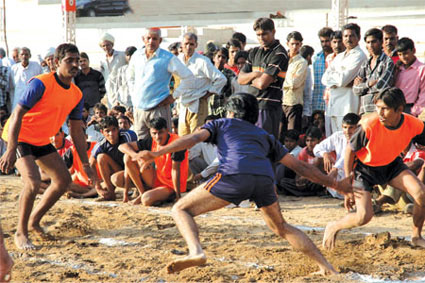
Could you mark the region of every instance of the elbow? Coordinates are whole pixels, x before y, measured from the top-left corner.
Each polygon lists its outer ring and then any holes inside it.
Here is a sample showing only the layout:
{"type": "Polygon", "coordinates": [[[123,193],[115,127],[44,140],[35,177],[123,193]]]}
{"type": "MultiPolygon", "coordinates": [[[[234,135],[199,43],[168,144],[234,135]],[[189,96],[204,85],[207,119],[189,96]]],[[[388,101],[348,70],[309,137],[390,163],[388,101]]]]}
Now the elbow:
{"type": "Polygon", "coordinates": [[[261,81],[259,81],[256,85],[256,87],[260,90],[266,90],[264,89],[268,88],[269,84],[265,83],[261,81]]]}

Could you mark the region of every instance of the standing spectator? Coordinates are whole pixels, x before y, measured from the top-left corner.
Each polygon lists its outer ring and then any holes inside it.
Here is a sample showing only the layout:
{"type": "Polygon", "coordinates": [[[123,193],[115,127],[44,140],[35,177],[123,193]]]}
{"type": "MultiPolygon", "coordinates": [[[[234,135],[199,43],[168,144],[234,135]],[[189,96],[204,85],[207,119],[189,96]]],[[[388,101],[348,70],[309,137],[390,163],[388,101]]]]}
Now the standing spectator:
{"type": "Polygon", "coordinates": [[[398,42],[396,48],[399,58],[399,70],[395,85],[403,91],[406,101],[405,112],[417,116],[421,113],[425,105],[425,64],[419,61],[415,55],[416,51],[413,40],[406,38],[401,38],[398,42]]]}
{"type": "Polygon", "coordinates": [[[398,31],[396,27],[392,25],[386,25],[381,28],[383,35],[383,45],[384,51],[387,55],[387,56],[391,57],[394,63],[398,63],[399,57],[396,50],[396,46],[398,41],[398,31]]]}
{"type": "Polygon", "coordinates": [[[311,119],[312,113],[312,98],[313,82],[311,68],[312,62],[312,58],[314,53],[314,49],[311,46],[305,45],[301,47],[300,51],[300,55],[306,60],[308,64],[307,73],[305,84],[303,92],[303,110],[302,114],[303,118],[303,128],[304,130],[304,126],[308,128],[308,123],[311,119]]]}
{"type": "Polygon", "coordinates": [[[241,45],[241,49],[242,51],[245,50],[246,42],[246,37],[243,33],[239,32],[235,32],[234,34],[233,32],[232,39],[236,39],[240,41],[241,45]]]}
{"type": "Polygon", "coordinates": [[[10,101],[10,95],[13,94],[14,90],[14,81],[13,74],[10,67],[4,66],[0,66],[0,110],[4,110],[6,113],[10,113],[10,105],[9,107],[10,101]]]}
{"type": "Polygon", "coordinates": [[[308,63],[299,53],[303,40],[301,33],[295,31],[288,34],[287,39],[287,44],[289,48],[289,56],[290,58],[285,80],[283,84],[283,89],[284,93],[282,105],[283,105],[283,112],[287,126],[286,128],[290,130],[294,129],[301,133],[302,127],[303,99],[303,93],[307,75],[308,63]]]}
{"type": "Polygon", "coordinates": [[[278,138],[279,136],[279,125],[282,115],[282,88],[288,66],[288,55],[285,49],[275,37],[275,28],[273,20],[266,18],[260,18],[255,21],[253,28],[261,47],[250,49],[248,60],[238,76],[238,83],[242,85],[251,85],[250,93],[255,95],[259,103],[259,116],[256,125],[278,138]]]}
{"type": "Polygon", "coordinates": [[[119,105],[124,105],[127,109],[132,108],[131,95],[128,83],[128,63],[129,63],[132,56],[137,49],[137,48],[133,46],[129,46],[131,47],[126,48],[125,52],[126,60],[126,64],[119,68],[117,72],[116,81],[116,82],[112,84],[117,88],[116,91],[118,94],[117,101],[119,105]]]}
{"type": "MultiPolygon", "coordinates": [[[[238,82],[238,76],[237,76],[232,79],[231,86],[231,94],[239,92],[249,93],[249,85],[240,85],[238,82]]],[[[235,57],[235,61],[237,65],[239,70],[241,70],[244,66],[248,57],[249,53],[246,51],[240,51],[236,53],[235,57]]]]}
{"type": "MultiPolygon", "coordinates": [[[[196,78],[194,82],[197,89],[192,91],[191,95],[185,95],[181,98],[179,122],[178,130],[180,136],[192,133],[200,126],[204,124],[205,119],[208,114],[208,98],[214,94],[220,94],[221,90],[226,84],[226,78],[206,57],[195,52],[198,45],[197,41],[198,39],[194,33],[186,33],[183,38],[182,44],[184,52],[177,57],[183,62],[196,78]]],[[[186,92],[183,88],[182,92],[186,92]]]]}
{"type": "Polygon", "coordinates": [[[225,63],[227,60],[229,54],[227,48],[222,47],[215,51],[213,57],[214,65],[217,69],[223,73],[227,80],[226,85],[224,86],[219,94],[215,94],[211,96],[209,106],[209,114],[212,115],[219,116],[220,118],[224,118],[226,114],[225,103],[226,99],[232,94],[231,85],[231,80],[235,77],[235,73],[231,69],[225,68],[225,63]]]}
{"type": "Polygon", "coordinates": [[[236,39],[230,39],[226,46],[226,47],[228,50],[228,54],[229,54],[227,63],[223,67],[231,70],[237,75],[238,75],[240,70],[239,69],[236,63],[235,57],[236,53],[242,50],[242,46],[240,41],[236,39]]]}
{"type": "Polygon", "coordinates": [[[346,48],[345,52],[338,54],[330,66],[326,70],[322,78],[322,83],[329,88],[330,94],[329,102],[326,109],[326,118],[325,122],[326,130],[326,136],[329,136],[336,131],[341,130],[342,124],[342,120],[345,114],[350,113],[358,113],[359,103],[359,98],[355,96],[352,90],[353,80],[357,75],[362,64],[368,59],[358,45],[360,38],[360,28],[357,24],[351,23],[344,26],[342,30],[343,34],[343,42],[346,48]]]}
{"type": "MultiPolygon", "coordinates": [[[[14,48],[11,53],[12,55],[12,57],[7,57],[6,54],[5,50],[2,48],[0,48],[0,53],[2,66],[5,66],[10,67],[15,64],[17,63],[14,59],[15,53],[17,58],[19,57],[19,48],[14,48]]],[[[19,59],[18,60],[19,62],[19,59]]]]}
{"type": "Polygon", "coordinates": [[[56,66],[54,60],[55,47],[51,47],[47,49],[42,58],[43,62],[44,62],[44,66],[42,67],[43,73],[48,73],[56,71],[56,66]]]}
{"type": "Polygon", "coordinates": [[[80,69],[77,75],[74,80],[76,85],[80,88],[83,93],[84,101],[91,109],[97,103],[99,103],[104,96],[106,92],[105,87],[105,83],[104,78],[101,72],[95,70],[90,67],[90,61],[88,55],[84,52],[80,52],[80,69]]]}
{"type": "Polygon", "coordinates": [[[383,52],[382,47],[382,41],[383,35],[381,30],[373,28],[366,32],[364,39],[366,43],[366,47],[371,57],[361,65],[360,71],[354,82],[353,91],[355,95],[360,96],[360,108],[359,115],[375,112],[374,95],[382,89],[393,86],[394,82],[393,78],[394,74],[395,66],[392,59],[383,52]]]}
{"type": "Polygon", "coordinates": [[[313,102],[312,107],[313,111],[318,110],[325,110],[325,103],[323,99],[323,95],[326,87],[322,83],[322,77],[325,71],[326,67],[325,61],[327,56],[332,53],[330,38],[333,31],[331,28],[325,27],[320,30],[318,34],[321,44],[322,50],[315,55],[313,59],[313,65],[314,87],[312,97],[313,102]]]}
{"type": "Polygon", "coordinates": [[[171,44],[168,47],[168,51],[172,53],[173,55],[178,56],[180,52],[181,48],[181,42],[175,42],[171,44]]]}
{"type": "Polygon", "coordinates": [[[166,50],[159,48],[159,46],[162,41],[161,34],[161,30],[156,28],[151,28],[146,30],[143,39],[145,45],[145,49],[138,49],[133,55],[128,68],[129,82],[133,108],[134,118],[134,129],[137,134],[139,139],[143,139],[149,135],[149,121],[157,117],[163,117],[167,122],[167,127],[171,130],[171,112],[170,105],[178,97],[182,95],[182,89],[192,89],[193,75],[189,69],[183,65],[178,58],[166,50]],[[169,84],[172,74],[177,74],[181,81],[179,87],[175,89],[172,95],[170,93],[169,84]]]}
{"type": "Polygon", "coordinates": [[[33,77],[43,73],[40,65],[36,62],[32,61],[29,61],[31,57],[31,53],[30,48],[24,47],[20,49],[19,57],[21,62],[13,65],[12,68],[14,79],[15,89],[14,94],[11,99],[12,104],[11,111],[15,108],[18,102],[28,87],[27,82],[33,77]]]}
{"type": "Polygon", "coordinates": [[[104,78],[106,91],[107,96],[108,108],[114,106],[117,100],[118,93],[116,91],[116,87],[112,84],[116,81],[115,78],[117,74],[117,70],[122,66],[126,64],[126,60],[124,52],[114,50],[114,45],[115,39],[110,33],[104,33],[99,42],[100,47],[105,51],[105,57],[100,62],[100,70],[104,78]]]}
{"type": "Polygon", "coordinates": [[[19,63],[21,60],[19,56],[19,55],[21,51],[22,50],[18,47],[15,47],[12,51],[11,55],[12,57],[13,62],[12,65],[19,63]]]}

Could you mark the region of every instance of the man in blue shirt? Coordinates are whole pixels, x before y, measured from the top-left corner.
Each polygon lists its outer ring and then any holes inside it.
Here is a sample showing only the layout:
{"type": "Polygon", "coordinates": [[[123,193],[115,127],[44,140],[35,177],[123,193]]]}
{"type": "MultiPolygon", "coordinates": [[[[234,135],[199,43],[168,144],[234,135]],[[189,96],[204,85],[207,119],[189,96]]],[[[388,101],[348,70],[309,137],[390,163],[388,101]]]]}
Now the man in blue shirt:
{"type": "Polygon", "coordinates": [[[237,205],[243,200],[248,199],[253,200],[262,212],[265,221],[273,232],[286,239],[294,247],[316,261],[322,274],[336,274],[335,269],[326,260],[310,239],[301,231],[285,222],[281,214],[274,183],[274,177],[272,162],[280,162],[313,182],[333,187],[342,193],[352,192],[351,183],[349,178],[339,182],[332,178],[323,174],[316,168],[294,158],[274,137],[255,125],[258,118],[259,109],[257,99],[251,94],[238,93],[230,97],[226,105],[228,118],[215,120],[204,125],[199,131],[183,137],[164,147],[157,152],[145,151],[139,153],[137,158],[147,164],[152,160],[164,154],[178,151],[189,148],[200,142],[210,142],[217,145],[218,158],[220,162],[217,174],[208,181],[195,189],[176,203],[172,210],[172,215],[179,230],[189,245],[189,256],[174,261],[167,266],[169,273],[177,272],[186,268],[206,263],[206,257],[200,244],[197,227],[193,217],[211,211],[219,209],[233,203],[237,205]]]}

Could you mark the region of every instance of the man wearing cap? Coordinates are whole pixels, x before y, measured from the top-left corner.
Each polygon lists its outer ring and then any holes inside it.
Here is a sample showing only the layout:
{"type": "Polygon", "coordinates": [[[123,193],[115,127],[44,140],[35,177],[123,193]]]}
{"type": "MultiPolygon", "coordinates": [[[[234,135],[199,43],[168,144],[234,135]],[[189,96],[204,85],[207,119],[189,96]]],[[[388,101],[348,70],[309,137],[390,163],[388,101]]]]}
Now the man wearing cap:
{"type": "Polygon", "coordinates": [[[117,100],[118,93],[115,91],[116,87],[112,84],[117,80],[114,79],[117,74],[117,70],[122,66],[126,64],[125,53],[121,51],[117,51],[113,49],[115,40],[113,36],[108,33],[104,33],[99,42],[100,47],[104,50],[105,54],[105,58],[100,61],[100,68],[103,76],[105,80],[105,84],[107,95],[108,108],[112,108],[117,100]]]}
{"type": "Polygon", "coordinates": [[[43,73],[48,73],[56,71],[56,67],[54,61],[55,48],[53,47],[51,47],[47,49],[42,58],[42,59],[44,63],[44,66],[42,62],[42,67],[43,73]]]}

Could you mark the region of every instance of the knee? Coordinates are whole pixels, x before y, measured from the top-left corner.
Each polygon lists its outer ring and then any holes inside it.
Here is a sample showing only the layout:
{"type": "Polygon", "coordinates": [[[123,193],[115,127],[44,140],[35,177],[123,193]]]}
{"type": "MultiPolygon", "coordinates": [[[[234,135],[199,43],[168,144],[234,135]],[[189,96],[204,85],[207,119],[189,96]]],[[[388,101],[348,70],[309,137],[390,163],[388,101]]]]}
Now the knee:
{"type": "Polygon", "coordinates": [[[28,182],[27,183],[25,187],[27,191],[33,195],[35,195],[37,194],[41,184],[41,179],[34,179],[36,180],[31,180],[28,182]]]}
{"type": "Polygon", "coordinates": [[[153,204],[154,204],[156,200],[153,199],[151,195],[147,192],[142,195],[142,204],[145,206],[153,206],[153,204]]]}
{"type": "Polygon", "coordinates": [[[422,189],[418,191],[414,194],[411,195],[415,202],[416,203],[420,206],[423,207],[425,207],[425,187],[422,187],[422,189]]]}
{"type": "Polygon", "coordinates": [[[124,164],[127,165],[134,162],[130,156],[126,154],[124,156],[124,164]]]}
{"type": "Polygon", "coordinates": [[[72,182],[71,176],[68,174],[64,175],[66,176],[60,176],[62,177],[56,180],[52,180],[53,183],[56,184],[57,188],[61,191],[65,192],[68,188],[72,182]]]}
{"type": "Polygon", "coordinates": [[[372,219],[373,215],[373,209],[367,209],[365,210],[357,211],[356,214],[357,218],[356,221],[357,226],[361,226],[367,224],[372,219]]]}

